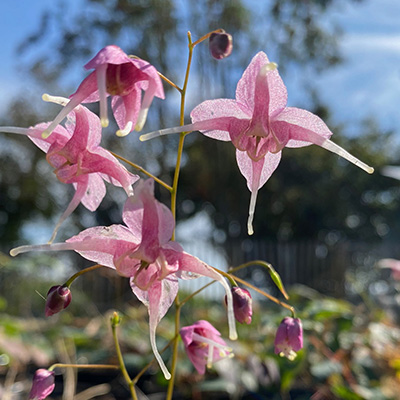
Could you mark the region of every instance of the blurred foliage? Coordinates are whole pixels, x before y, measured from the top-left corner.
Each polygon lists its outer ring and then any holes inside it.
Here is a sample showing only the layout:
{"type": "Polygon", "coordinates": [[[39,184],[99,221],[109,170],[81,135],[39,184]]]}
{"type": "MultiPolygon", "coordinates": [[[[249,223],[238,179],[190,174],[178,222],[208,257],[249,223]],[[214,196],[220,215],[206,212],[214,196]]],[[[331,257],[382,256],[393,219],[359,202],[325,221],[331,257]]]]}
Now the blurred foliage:
{"type": "MultiPolygon", "coordinates": [[[[290,399],[337,400],[395,400],[400,387],[400,330],[392,317],[396,315],[381,307],[385,298],[400,292],[398,283],[390,281],[382,269],[371,272],[359,270],[348,281],[349,292],[361,296],[355,301],[331,298],[304,286],[294,286],[290,292],[291,301],[303,323],[305,344],[293,362],[274,354],[273,343],[275,333],[280,321],[286,314],[283,309],[258,297],[255,300],[252,325],[238,325],[239,341],[228,343],[233,347],[234,358],[218,362],[202,376],[196,373],[180,343],[177,383],[174,398],[179,399],[205,398],[234,399],[268,398],[273,400],[290,399]],[[378,297],[370,287],[378,280],[384,280],[392,288],[378,297]]],[[[28,391],[34,369],[48,366],[55,362],[102,363],[116,364],[116,360],[109,323],[112,311],[99,312],[89,304],[92,300],[81,296],[80,291],[73,288],[73,306],[46,320],[41,317],[21,319],[2,313],[0,320],[0,394],[12,390],[17,397],[28,391]],[[10,370],[18,372],[10,382],[10,370]],[[3,380],[8,370],[9,380],[3,380]]],[[[148,338],[147,309],[127,302],[121,309],[122,323],[119,330],[119,336],[127,367],[132,377],[153,359],[148,338]]],[[[121,384],[118,372],[82,371],[71,381],[60,369],[57,373],[56,389],[51,398],[60,399],[66,386],[75,388],[78,393],[92,386],[107,383],[107,392],[98,399],[107,400],[110,392],[119,399],[129,398],[129,393],[121,384]]],[[[181,324],[185,326],[199,319],[206,319],[219,329],[225,339],[228,333],[224,304],[198,296],[183,306],[181,324]]],[[[149,396],[165,392],[165,382],[156,364],[139,379],[138,387],[149,396]]],[[[158,345],[160,349],[167,345],[174,330],[174,314],[172,308],[157,328],[158,345]]],[[[168,348],[162,355],[167,361],[171,354],[168,348]]],[[[397,313],[400,308],[400,304],[397,300],[397,313]]]]}

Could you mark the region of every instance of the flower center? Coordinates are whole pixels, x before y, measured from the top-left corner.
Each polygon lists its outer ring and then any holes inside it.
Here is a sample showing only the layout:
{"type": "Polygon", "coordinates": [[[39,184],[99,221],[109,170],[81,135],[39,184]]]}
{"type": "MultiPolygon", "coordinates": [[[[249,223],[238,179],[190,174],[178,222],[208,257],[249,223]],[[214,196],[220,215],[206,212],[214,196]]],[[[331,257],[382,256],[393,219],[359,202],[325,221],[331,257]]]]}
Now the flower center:
{"type": "Polygon", "coordinates": [[[282,343],[279,347],[280,353],[278,354],[282,357],[285,357],[292,361],[297,357],[297,355],[286,339],[285,343],[282,343]]]}
{"type": "Polygon", "coordinates": [[[130,93],[134,88],[137,81],[135,78],[137,71],[136,67],[130,63],[125,63],[123,64],[110,64],[107,66],[106,77],[106,91],[111,95],[117,95],[124,96],[130,93]]]}

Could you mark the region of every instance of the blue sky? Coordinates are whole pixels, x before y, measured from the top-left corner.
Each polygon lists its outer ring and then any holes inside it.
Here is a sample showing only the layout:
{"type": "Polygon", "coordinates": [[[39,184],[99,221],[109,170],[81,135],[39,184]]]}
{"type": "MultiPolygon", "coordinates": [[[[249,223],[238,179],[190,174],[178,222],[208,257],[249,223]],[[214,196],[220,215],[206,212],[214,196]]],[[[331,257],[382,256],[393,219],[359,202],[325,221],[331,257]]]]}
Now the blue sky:
{"type": "MultiPolygon", "coordinates": [[[[370,115],[375,115],[383,129],[393,129],[400,132],[400,1],[390,0],[365,0],[360,3],[354,3],[343,0],[339,2],[326,18],[327,23],[335,22],[342,27],[344,34],[340,45],[345,61],[342,65],[312,77],[316,84],[325,103],[332,108],[336,122],[347,122],[349,133],[360,134],[357,130],[360,121],[370,115]]],[[[14,2],[8,1],[0,1],[0,36],[3,40],[0,43],[2,58],[0,65],[0,113],[3,112],[16,87],[21,87],[24,83],[18,70],[17,57],[15,50],[16,45],[39,25],[41,14],[45,8],[55,4],[53,0],[19,0],[14,2]]],[[[301,91],[296,90],[298,75],[284,77],[288,88],[290,105],[304,105],[301,91]]],[[[70,0],[75,5],[79,5],[80,0],[70,0]]],[[[39,90],[39,95],[46,90],[39,90]]],[[[250,59],[254,52],[249,55],[250,59]]]]}

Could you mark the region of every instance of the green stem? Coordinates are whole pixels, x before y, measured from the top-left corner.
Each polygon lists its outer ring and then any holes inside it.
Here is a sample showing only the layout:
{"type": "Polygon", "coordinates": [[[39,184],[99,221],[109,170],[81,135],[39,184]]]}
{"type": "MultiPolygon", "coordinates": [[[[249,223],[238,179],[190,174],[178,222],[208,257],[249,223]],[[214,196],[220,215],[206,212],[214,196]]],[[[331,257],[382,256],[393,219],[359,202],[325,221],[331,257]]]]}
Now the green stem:
{"type": "Polygon", "coordinates": [[[63,286],[68,287],[72,284],[72,282],[80,276],[88,272],[90,272],[96,269],[104,267],[103,265],[97,264],[96,265],[89,267],[79,271],[73,275],[67,280],[63,286]]]}
{"type": "Polygon", "coordinates": [[[172,187],[146,170],[142,167],[136,164],[117,154],[111,151],[109,151],[113,156],[117,158],[131,166],[141,172],[153,179],[162,186],[166,188],[167,190],[171,192],[172,191],[172,187]]]}
{"type": "Polygon", "coordinates": [[[214,267],[212,267],[215,271],[219,273],[229,280],[230,284],[233,286],[238,286],[233,277],[231,274],[214,267]]]}
{"type": "MultiPolygon", "coordinates": [[[[171,193],[171,211],[173,215],[175,222],[176,220],[176,201],[178,184],[182,155],[183,151],[184,139],[187,133],[185,132],[180,134],[176,164],[171,193]]],[[[193,52],[193,48],[191,36],[191,32],[188,32],[188,36],[189,46],[188,44],[189,52],[188,59],[184,82],[181,93],[180,114],[180,126],[184,125],[185,103],[186,94],[193,52]]],[[[173,241],[175,237],[175,230],[172,236],[173,241]]]]}
{"type": "MultiPolygon", "coordinates": [[[[172,400],[175,380],[178,354],[178,350],[180,323],[180,316],[181,306],[179,302],[179,293],[175,299],[175,304],[176,308],[175,315],[175,338],[173,342],[171,376],[168,385],[167,395],[166,400],[172,400]]],[[[187,133],[183,131],[180,136],[176,163],[171,194],[171,211],[173,215],[176,224],[176,206],[178,182],[184,143],[184,139],[187,133]]],[[[188,50],[189,50],[187,66],[183,86],[180,92],[181,96],[180,111],[180,126],[184,125],[185,101],[187,88],[194,47],[192,42],[191,33],[188,31],[188,50]]],[[[175,240],[175,228],[171,239],[171,240],[175,240]]]]}
{"type": "Polygon", "coordinates": [[[55,363],[47,370],[52,371],[56,368],[66,368],[95,369],[120,369],[119,365],[98,364],[71,364],[55,363]]]}
{"type": "Polygon", "coordinates": [[[193,47],[194,47],[198,44],[202,42],[210,37],[212,33],[221,33],[225,31],[222,29],[218,29],[213,31],[212,31],[203,36],[199,39],[193,43],[193,47]]]}
{"type": "Polygon", "coordinates": [[[268,269],[271,278],[275,284],[281,292],[287,301],[289,297],[278,273],[270,263],[260,260],[255,260],[253,261],[247,262],[236,267],[232,268],[230,268],[228,272],[230,273],[232,272],[236,272],[244,268],[248,267],[252,265],[258,265],[268,269]]]}
{"type": "Polygon", "coordinates": [[[265,297],[279,305],[291,311],[293,317],[295,317],[295,311],[294,307],[286,303],[281,301],[273,296],[258,288],[244,280],[240,278],[233,275],[232,274],[232,278],[246,286],[252,289],[265,297]]]}
{"type": "Polygon", "coordinates": [[[117,313],[114,313],[114,317],[112,320],[112,325],[111,323],[113,338],[118,360],[120,368],[125,380],[129,387],[132,399],[133,400],[138,400],[138,399],[134,385],[134,384],[129,375],[126,368],[121,351],[117,335],[116,328],[118,324],[119,323],[113,322],[117,319],[117,313]]]}
{"type": "Polygon", "coordinates": [[[175,317],[175,336],[173,340],[172,356],[171,375],[168,385],[166,400],[172,400],[175,379],[176,375],[176,371],[178,356],[179,333],[180,325],[180,317],[181,305],[179,304],[178,295],[175,302],[176,306],[175,317]]]}
{"type": "Polygon", "coordinates": [[[213,280],[202,287],[196,291],[192,293],[180,302],[180,306],[182,307],[183,305],[194,297],[202,291],[216,282],[218,281],[213,280]]]}
{"type": "Polygon", "coordinates": [[[177,90],[181,93],[182,91],[182,89],[177,86],[177,85],[164,75],[159,72],[158,73],[158,74],[160,77],[161,78],[171,86],[177,90]]]}

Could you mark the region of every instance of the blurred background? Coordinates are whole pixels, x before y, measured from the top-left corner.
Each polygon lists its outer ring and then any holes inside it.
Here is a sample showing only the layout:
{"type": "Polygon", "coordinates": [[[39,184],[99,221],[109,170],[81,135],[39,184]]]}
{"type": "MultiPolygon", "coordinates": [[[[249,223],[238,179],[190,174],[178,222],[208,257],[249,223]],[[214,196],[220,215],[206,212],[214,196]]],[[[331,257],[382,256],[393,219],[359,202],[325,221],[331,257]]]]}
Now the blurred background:
{"type": "MultiPolygon", "coordinates": [[[[182,84],[187,58],[187,30],[191,31],[194,41],[211,30],[222,28],[233,35],[233,55],[219,62],[210,57],[206,42],[195,48],[187,99],[187,123],[192,107],[207,99],[234,97],[237,81],[257,51],[264,51],[275,62],[288,89],[288,105],[307,109],[319,115],[334,132],[333,141],[376,169],[372,176],[316,146],[284,150],[280,166],[259,193],[254,223],[255,236],[247,237],[246,222],[250,194],[236,164],[234,146],[192,133],[186,139],[179,191],[177,238],[186,250],[221,269],[255,259],[267,260],[275,267],[292,294],[292,303],[299,309],[308,337],[306,349],[292,365],[272,355],[273,334],[284,313],[255,295],[258,313],[251,327],[242,327],[242,338],[233,374],[225,377],[223,368],[201,380],[187,365],[183,365],[176,398],[202,398],[202,393],[211,393],[217,398],[326,399],[395,399],[399,389],[400,353],[399,341],[399,285],[387,269],[376,268],[380,258],[400,258],[400,182],[380,174],[383,166],[400,164],[400,62],[400,3],[389,0],[248,0],[108,0],[30,1],[0,2],[0,26],[2,61],[0,65],[0,125],[25,127],[53,119],[59,108],[41,101],[43,92],[69,97],[87,74],[82,66],[107,44],[116,44],[126,52],[147,60],[178,85],[182,84]]],[[[21,399],[29,386],[29,374],[37,367],[62,359],[102,361],[112,356],[106,315],[109,309],[118,309],[127,315],[123,339],[133,371],[145,365],[147,342],[146,310],[135,302],[127,281],[106,271],[83,277],[74,286],[74,300],[69,309],[47,322],[42,318],[44,301],[35,291],[45,295],[51,285],[63,283],[75,270],[91,265],[73,254],[30,254],[11,259],[7,254],[12,247],[29,243],[46,243],[57,220],[73,196],[73,189],[57,181],[43,155],[27,138],[0,134],[0,398],[21,399]]],[[[135,131],[123,139],[115,137],[115,124],[104,131],[102,145],[135,162],[167,182],[172,182],[178,137],[166,137],[141,144],[135,131]]],[[[56,241],[61,241],[90,226],[120,223],[125,193],[108,185],[106,197],[94,214],[80,206],[64,224],[56,241]]],[[[154,100],[143,132],[179,125],[179,95],[165,84],[166,100],[154,100]]],[[[224,318],[217,285],[213,285],[193,306],[186,323],[193,323],[191,315],[218,321],[224,318]]],[[[249,268],[240,276],[277,296],[263,269],[249,268]]],[[[156,369],[140,382],[144,392],[154,394],[164,391],[156,369]]],[[[104,399],[124,398],[125,392],[115,395],[117,377],[106,377],[112,390],[102,387],[104,399]]],[[[169,341],[172,322],[165,320],[160,329],[161,340],[169,341]]],[[[157,198],[169,205],[169,192],[157,187],[157,198]]],[[[183,288],[192,292],[204,283],[196,279],[183,288]]],[[[92,376],[80,376],[79,381],[91,382],[92,376]]],[[[64,376],[71,388],[74,377],[64,376]]],[[[63,398],[75,398],[72,389],[63,398]]]]}

